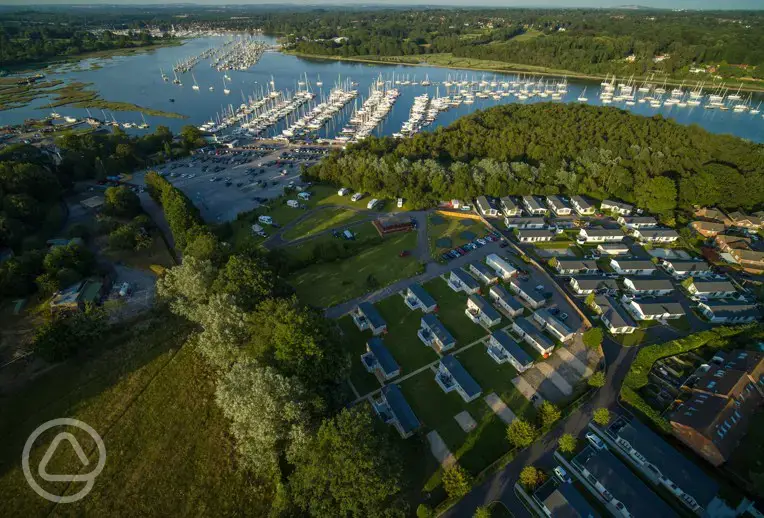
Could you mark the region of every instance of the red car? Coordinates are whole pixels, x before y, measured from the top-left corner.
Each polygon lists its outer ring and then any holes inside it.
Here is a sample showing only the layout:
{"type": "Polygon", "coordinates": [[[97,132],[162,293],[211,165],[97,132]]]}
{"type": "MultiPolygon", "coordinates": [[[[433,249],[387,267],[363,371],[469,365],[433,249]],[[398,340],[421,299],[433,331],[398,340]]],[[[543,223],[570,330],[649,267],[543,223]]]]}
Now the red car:
{"type": "Polygon", "coordinates": [[[404,250],[399,253],[399,257],[406,257],[411,255],[411,252],[408,250],[404,250]]]}

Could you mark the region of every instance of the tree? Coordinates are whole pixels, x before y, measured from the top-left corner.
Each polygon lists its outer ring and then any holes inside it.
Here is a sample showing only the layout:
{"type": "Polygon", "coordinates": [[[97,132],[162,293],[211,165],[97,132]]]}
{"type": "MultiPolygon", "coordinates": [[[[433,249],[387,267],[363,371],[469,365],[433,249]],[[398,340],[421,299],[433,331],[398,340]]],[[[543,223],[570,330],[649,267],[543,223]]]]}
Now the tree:
{"type": "Polygon", "coordinates": [[[596,297],[594,293],[589,293],[585,299],[585,305],[590,308],[594,309],[596,305],[595,301],[596,297]]]}
{"type": "Polygon", "coordinates": [[[603,387],[606,383],[606,377],[604,372],[600,371],[594,373],[589,377],[588,381],[588,385],[592,387],[599,388],[603,387]]]}
{"type": "Polygon", "coordinates": [[[529,491],[532,491],[538,487],[544,480],[544,474],[539,470],[533,466],[528,465],[521,470],[520,477],[520,481],[524,488],[529,491]]]}
{"type": "Polygon", "coordinates": [[[512,445],[519,448],[523,448],[529,446],[536,438],[536,431],[533,425],[521,418],[516,418],[507,428],[507,438],[512,445]]]}
{"type": "Polygon", "coordinates": [[[584,344],[589,348],[595,349],[599,347],[604,337],[603,333],[601,328],[597,327],[592,327],[583,333],[582,339],[584,344]]]}
{"type": "Polygon", "coordinates": [[[486,506],[481,506],[476,509],[474,515],[473,513],[473,518],[491,518],[492,513],[491,512],[490,508],[486,506]]]}
{"type": "Polygon", "coordinates": [[[455,464],[443,471],[442,480],[443,486],[450,499],[451,498],[461,498],[469,492],[472,482],[470,475],[459,464],[455,464]]]}
{"type": "Polygon", "coordinates": [[[576,448],[577,444],[577,440],[572,434],[566,433],[561,436],[558,441],[558,448],[561,452],[566,453],[572,453],[576,448]]]}
{"type": "Polygon", "coordinates": [[[296,505],[312,517],[403,517],[407,510],[401,491],[402,462],[399,456],[399,451],[391,442],[388,435],[375,429],[372,416],[365,408],[344,409],[334,417],[324,420],[314,438],[308,438],[298,446],[291,449],[290,460],[295,466],[294,471],[289,478],[291,497],[296,505]]]}
{"type": "Polygon", "coordinates": [[[220,271],[213,287],[216,292],[226,293],[233,296],[239,306],[246,310],[252,310],[275,290],[276,278],[265,261],[259,258],[251,258],[239,255],[232,255],[220,271]]]}
{"type": "Polygon", "coordinates": [[[279,465],[291,440],[304,434],[309,424],[309,415],[304,402],[305,394],[299,382],[282,376],[269,367],[261,367],[251,361],[238,362],[219,380],[215,395],[216,400],[226,417],[231,420],[231,432],[236,440],[236,447],[243,465],[259,475],[266,477],[277,476],[280,472],[279,465]]]}
{"type": "Polygon", "coordinates": [[[319,312],[301,305],[295,296],[288,299],[267,299],[258,306],[252,317],[253,325],[257,330],[253,335],[251,347],[256,357],[271,362],[288,375],[296,375],[308,386],[313,387],[336,384],[340,380],[344,378],[349,369],[349,363],[329,322],[319,312]]]}
{"type": "Polygon", "coordinates": [[[186,149],[193,149],[203,144],[204,140],[203,140],[201,131],[195,126],[191,125],[186,125],[181,129],[180,136],[182,144],[186,149]]]}
{"type": "Polygon", "coordinates": [[[427,505],[423,503],[418,505],[416,512],[417,518],[433,518],[435,515],[432,509],[427,505]]]}
{"type": "Polygon", "coordinates": [[[538,410],[539,420],[542,428],[548,428],[552,426],[556,421],[560,419],[561,415],[560,411],[555,405],[548,401],[543,401],[538,410]]]}
{"type": "Polygon", "coordinates": [[[140,201],[136,193],[126,186],[122,185],[117,187],[110,187],[106,189],[105,196],[104,209],[106,213],[120,217],[133,218],[141,212],[141,206],[140,201]]]}
{"type": "Polygon", "coordinates": [[[611,419],[611,415],[610,411],[606,408],[597,408],[593,413],[593,419],[595,423],[603,427],[609,424],[611,419]]]}
{"type": "Polygon", "coordinates": [[[103,308],[87,305],[84,311],[58,316],[40,326],[37,330],[34,340],[34,348],[44,358],[49,361],[60,361],[71,357],[96,345],[103,337],[107,324],[107,318],[103,308]]]}
{"type": "Polygon", "coordinates": [[[558,259],[556,257],[552,257],[547,261],[548,265],[552,268],[556,268],[559,263],[558,259]]]}

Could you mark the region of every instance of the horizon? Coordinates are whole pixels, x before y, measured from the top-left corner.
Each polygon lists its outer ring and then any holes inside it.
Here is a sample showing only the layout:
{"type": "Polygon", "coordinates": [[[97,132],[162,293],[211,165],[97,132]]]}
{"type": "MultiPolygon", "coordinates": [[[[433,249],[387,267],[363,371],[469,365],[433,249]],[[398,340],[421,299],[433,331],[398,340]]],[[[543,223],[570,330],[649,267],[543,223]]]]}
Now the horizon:
{"type": "Polygon", "coordinates": [[[125,0],[116,2],[112,0],[50,0],[33,4],[27,0],[0,0],[0,6],[25,8],[68,7],[142,7],[155,8],[178,7],[256,7],[267,8],[280,7],[284,8],[295,7],[354,7],[359,9],[377,7],[408,8],[485,8],[568,9],[625,9],[636,10],[640,9],[714,11],[755,11],[764,10],[764,3],[760,0],[728,0],[722,9],[716,0],[643,0],[631,3],[617,0],[539,0],[532,2],[525,0],[483,0],[476,4],[470,4],[463,0],[430,0],[426,2],[412,4],[406,0],[380,0],[369,2],[354,0],[332,0],[324,2],[297,0],[285,0],[281,2],[260,2],[256,0],[247,0],[236,2],[225,0],[204,0],[190,2],[186,0],[125,0]]]}

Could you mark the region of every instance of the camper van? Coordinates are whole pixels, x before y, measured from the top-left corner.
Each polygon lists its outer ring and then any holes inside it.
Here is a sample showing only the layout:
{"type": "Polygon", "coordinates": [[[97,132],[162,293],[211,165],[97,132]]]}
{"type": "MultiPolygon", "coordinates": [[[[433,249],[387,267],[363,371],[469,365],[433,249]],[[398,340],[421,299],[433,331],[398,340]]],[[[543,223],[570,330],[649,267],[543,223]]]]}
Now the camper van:
{"type": "Polygon", "coordinates": [[[350,189],[346,188],[342,188],[338,190],[338,195],[340,196],[344,196],[349,194],[350,193],[350,189]]]}
{"type": "Polygon", "coordinates": [[[310,199],[311,195],[311,193],[309,192],[301,192],[296,196],[302,200],[306,201],[310,199]]]}
{"type": "Polygon", "coordinates": [[[298,200],[288,200],[287,203],[288,206],[292,208],[299,208],[300,204],[298,200]]]}
{"type": "Polygon", "coordinates": [[[271,217],[266,215],[262,215],[258,217],[258,221],[263,224],[269,225],[273,225],[273,221],[271,217]]]}
{"type": "Polygon", "coordinates": [[[402,209],[404,201],[403,198],[398,198],[397,201],[397,207],[402,209]]]}
{"type": "Polygon", "coordinates": [[[373,199],[369,201],[367,205],[367,209],[370,210],[374,209],[375,207],[378,203],[378,199],[373,199]]]}

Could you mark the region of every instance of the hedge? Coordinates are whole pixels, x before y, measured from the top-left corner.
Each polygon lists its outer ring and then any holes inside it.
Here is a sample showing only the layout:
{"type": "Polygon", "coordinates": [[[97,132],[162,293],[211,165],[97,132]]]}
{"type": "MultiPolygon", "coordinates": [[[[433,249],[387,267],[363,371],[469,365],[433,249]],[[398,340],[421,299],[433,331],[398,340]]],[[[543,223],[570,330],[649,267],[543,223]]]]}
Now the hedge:
{"type": "Polygon", "coordinates": [[[637,410],[650,420],[659,428],[667,432],[672,431],[668,421],[664,418],[641,397],[638,391],[648,384],[648,375],[655,362],[661,359],[695,350],[706,345],[720,349],[728,345],[728,338],[739,334],[754,326],[721,327],[696,333],[682,338],[663,343],[647,346],[640,350],[624,380],[620,393],[621,399],[637,410]]]}
{"type": "Polygon", "coordinates": [[[205,226],[198,209],[185,194],[160,175],[152,171],[146,175],[146,182],[151,196],[162,206],[165,217],[173,235],[176,247],[182,250],[197,236],[205,231],[205,226]]]}

